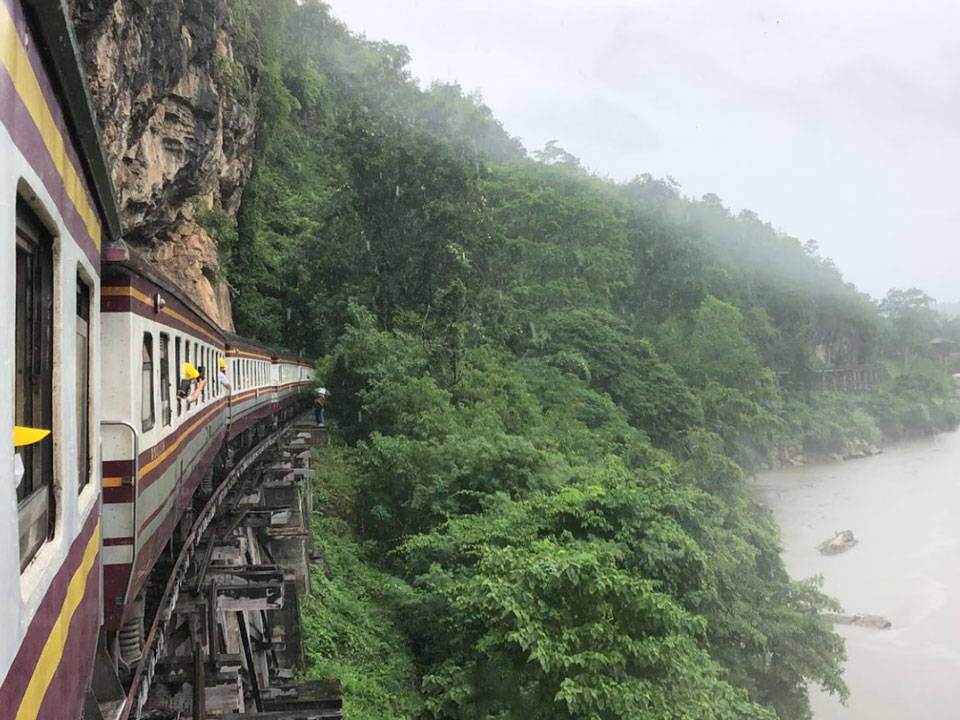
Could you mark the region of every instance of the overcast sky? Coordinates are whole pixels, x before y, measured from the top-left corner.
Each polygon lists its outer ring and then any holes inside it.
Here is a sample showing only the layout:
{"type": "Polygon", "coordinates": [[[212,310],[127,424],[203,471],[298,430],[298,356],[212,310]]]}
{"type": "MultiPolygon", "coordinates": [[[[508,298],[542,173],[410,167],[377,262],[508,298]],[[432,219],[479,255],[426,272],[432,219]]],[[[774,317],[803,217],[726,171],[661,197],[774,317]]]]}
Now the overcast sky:
{"type": "Polygon", "coordinates": [[[800,240],[813,239],[862,290],[881,297],[888,288],[918,286],[942,301],[960,300],[960,31],[960,4],[954,0],[857,0],[763,0],[486,0],[482,3],[453,0],[328,0],[334,13],[356,32],[409,47],[413,72],[424,84],[436,79],[459,82],[466,90],[478,90],[508,131],[533,150],[553,139],[601,175],[623,180],[645,172],[676,178],[687,195],[718,194],[734,212],[746,206],[800,240]]]}

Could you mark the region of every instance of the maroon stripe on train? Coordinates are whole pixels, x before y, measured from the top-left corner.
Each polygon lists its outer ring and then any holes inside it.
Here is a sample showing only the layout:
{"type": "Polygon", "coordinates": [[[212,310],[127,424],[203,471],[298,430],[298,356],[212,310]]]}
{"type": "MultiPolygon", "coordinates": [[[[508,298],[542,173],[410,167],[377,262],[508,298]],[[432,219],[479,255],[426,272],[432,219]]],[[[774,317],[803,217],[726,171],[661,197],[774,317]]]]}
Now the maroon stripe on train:
{"type": "MultiPolygon", "coordinates": [[[[216,338],[215,342],[201,334],[199,338],[218,347],[221,351],[225,351],[225,338],[219,328],[179,300],[170,290],[159,285],[149,279],[136,274],[132,269],[122,266],[110,265],[104,270],[103,287],[133,288],[149,298],[159,293],[163,296],[168,310],[175,312],[202,327],[205,332],[216,338]]],[[[117,296],[101,295],[101,308],[106,312],[131,312],[173,326],[186,328],[188,333],[197,336],[198,331],[192,328],[167,314],[159,314],[155,312],[152,304],[148,304],[139,299],[128,296],[117,296]],[[111,301],[109,309],[103,306],[107,300],[111,301]],[[121,301],[125,303],[116,303],[116,310],[113,301],[121,301]]]]}
{"type": "MultiPolygon", "coordinates": [[[[23,11],[22,2],[13,2],[9,0],[3,0],[11,15],[18,36],[25,49],[26,53],[54,122],[64,139],[67,153],[70,160],[80,174],[83,168],[72,142],[72,137],[67,128],[67,124],[57,97],[38,51],[39,45],[30,29],[23,11]]],[[[88,201],[92,208],[96,207],[92,202],[88,192],[88,201]]]]}
{"type": "MultiPolygon", "coordinates": [[[[100,514],[99,507],[95,507],[86,519],[80,533],[71,546],[64,561],[42,599],[21,643],[16,656],[0,687],[0,709],[18,708],[42,650],[61,611],[69,583],[81,563],[83,554],[96,526],[100,514]]],[[[88,592],[91,584],[95,587],[99,585],[97,572],[93,569],[87,581],[88,592]]]]}
{"type": "Polygon", "coordinates": [[[247,429],[254,425],[260,420],[267,417],[273,413],[274,408],[270,407],[265,407],[260,410],[251,412],[236,420],[232,420],[229,430],[228,437],[231,440],[247,429]]]}
{"type": "Polygon", "coordinates": [[[151,306],[146,304],[138,299],[127,296],[119,296],[101,295],[100,310],[104,313],[130,313],[150,320],[180,332],[195,340],[207,343],[222,352],[224,349],[218,338],[216,343],[185,323],[167,314],[156,314],[151,306]]]}
{"type": "Polygon", "coordinates": [[[130,486],[112,487],[108,487],[102,488],[102,496],[104,504],[132,503],[134,498],[133,494],[134,488],[131,484],[130,486]]]}
{"type": "MultiPolygon", "coordinates": [[[[67,193],[64,181],[58,171],[30,114],[13,85],[12,80],[5,67],[0,66],[0,121],[6,128],[14,142],[32,167],[49,193],[73,239],[89,259],[96,273],[100,274],[100,254],[81,216],[67,193]]],[[[100,220],[96,205],[90,204],[100,220]]]]}
{"type": "Polygon", "coordinates": [[[175,443],[180,442],[179,448],[168,455],[158,464],[145,473],[142,469],[137,482],[139,496],[161,477],[170,466],[181,459],[184,449],[194,437],[209,427],[215,427],[215,431],[212,436],[214,439],[224,433],[226,422],[226,411],[222,400],[213,405],[201,409],[197,416],[191,419],[192,425],[179,428],[154,446],[140,454],[140,467],[144,468],[150,461],[151,451],[157,455],[163,452],[175,443]],[[218,408],[205,421],[201,422],[197,419],[212,408],[218,408]]]}
{"type": "MultiPolygon", "coordinates": [[[[223,444],[224,438],[219,432],[216,436],[211,437],[210,441],[188,459],[183,459],[182,454],[175,456],[170,464],[177,459],[182,459],[187,465],[188,472],[192,472],[192,469],[198,460],[204,458],[208,455],[211,443],[217,452],[223,444]]],[[[168,492],[162,499],[158,501],[155,508],[150,514],[140,525],[140,531],[144,532],[163,509],[168,500],[177,490],[177,484],[174,484],[168,492]]],[[[211,464],[216,453],[210,459],[211,464]]]]}
{"type": "MultiPolygon", "coordinates": [[[[63,139],[67,157],[83,181],[83,188],[86,199],[101,226],[104,222],[89,190],[85,167],[81,164],[59,100],[48,75],[38,49],[41,46],[31,32],[23,12],[22,3],[3,0],[11,15],[16,32],[25,49],[28,59],[36,77],[44,99],[56,127],[63,139]]],[[[27,152],[21,146],[21,151],[41,177],[61,213],[75,240],[91,261],[99,274],[100,266],[100,253],[79,213],[67,194],[63,180],[53,166],[53,171],[59,180],[58,184],[62,189],[62,197],[58,197],[27,152]],[[77,228],[68,218],[70,214],[65,207],[71,208],[79,224],[77,228]]],[[[0,88],[0,105],[10,105],[0,88]]],[[[15,132],[1,116],[0,121],[7,125],[12,137],[15,132]]],[[[49,158],[49,153],[44,144],[41,152],[49,158]]],[[[28,122],[35,128],[32,118],[28,122]]],[[[37,135],[43,143],[38,130],[37,135]]]]}
{"type": "MultiPolygon", "coordinates": [[[[176,429],[158,443],[140,452],[140,468],[144,467],[151,462],[151,454],[157,456],[185,435],[178,451],[170,454],[160,463],[139,477],[137,485],[139,495],[148,488],[174,463],[182,458],[182,449],[200,432],[213,424],[219,426],[213,437],[221,435],[225,429],[226,419],[225,408],[226,400],[222,398],[211,404],[204,407],[184,425],[176,429]],[[202,423],[199,419],[212,408],[219,408],[205,419],[202,423]]],[[[132,461],[128,460],[103,461],[103,477],[131,477],[133,469],[132,461]]],[[[103,488],[105,497],[109,494],[108,502],[132,502],[132,494],[127,486],[103,488]]]]}
{"type": "Polygon", "coordinates": [[[103,605],[104,617],[103,630],[118,630],[122,625],[124,609],[124,594],[126,590],[132,564],[104,564],[103,569],[103,605]]]}
{"type": "Polygon", "coordinates": [[[102,462],[102,469],[103,477],[130,477],[133,473],[133,464],[131,460],[106,460],[102,462]]]}
{"type": "Polygon", "coordinates": [[[241,357],[241,359],[259,360],[265,362],[272,362],[276,356],[275,352],[271,350],[248,342],[237,338],[227,338],[226,342],[228,353],[231,357],[241,357]],[[242,351],[267,356],[264,358],[245,358],[238,356],[236,351],[242,351]]]}
{"type": "Polygon", "coordinates": [[[103,544],[105,547],[112,546],[116,546],[133,545],[133,537],[111,537],[109,538],[103,538],[103,544]]]}

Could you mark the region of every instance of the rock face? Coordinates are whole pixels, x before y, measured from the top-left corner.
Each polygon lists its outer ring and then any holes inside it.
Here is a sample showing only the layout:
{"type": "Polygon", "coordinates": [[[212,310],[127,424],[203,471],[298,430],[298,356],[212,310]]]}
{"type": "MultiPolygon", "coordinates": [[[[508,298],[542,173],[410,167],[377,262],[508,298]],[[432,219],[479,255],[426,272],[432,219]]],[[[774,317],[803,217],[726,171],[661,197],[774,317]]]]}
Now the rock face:
{"type": "Polygon", "coordinates": [[[228,0],[71,0],[73,15],[100,121],[105,150],[117,191],[126,240],[145,253],[224,329],[233,330],[229,288],[220,276],[220,261],[215,242],[196,220],[197,209],[220,207],[233,217],[239,207],[242,191],[250,174],[257,123],[248,98],[255,79],[253,51],[231,36],[228,0]]]}
{"type": "Polygon", "coordinates": [[[835,555],[847,551],[859,543],[850,530],[845,530],[836,532],[834,537],[825,541],[818,546],[819,551],[825,555],[835,555]]]}

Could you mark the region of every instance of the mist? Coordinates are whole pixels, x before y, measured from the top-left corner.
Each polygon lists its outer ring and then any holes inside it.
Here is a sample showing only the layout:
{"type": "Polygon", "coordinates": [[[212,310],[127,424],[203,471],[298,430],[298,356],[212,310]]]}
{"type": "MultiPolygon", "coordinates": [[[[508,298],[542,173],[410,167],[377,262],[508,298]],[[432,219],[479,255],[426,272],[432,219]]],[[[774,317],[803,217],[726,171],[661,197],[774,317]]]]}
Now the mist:
{"type": "Polygon", "coordinates": [[[715,193],[735,212],[744,207],[802,241],[812,239],[860,289],[879,299],[892,287],[919,287],[945,303],[960,299],[954,277],[960,254],[952,232],[960,222],[960,207],[954,202],[951,176],[960,159],[958,87],[960,8],[951,3],[785,3],[633,2],[606,0],[592,4],[494,1],[481,6],[429,1],[333,0],[331,10],[355,32],[410,47],[412,72],[425,84],[435,80],[459,82],[466,90],[479,90],[497,118],[531,150],[553,139],[598,174],[622,181],[642,173],[675,178],[688,196],[715,193]]]}

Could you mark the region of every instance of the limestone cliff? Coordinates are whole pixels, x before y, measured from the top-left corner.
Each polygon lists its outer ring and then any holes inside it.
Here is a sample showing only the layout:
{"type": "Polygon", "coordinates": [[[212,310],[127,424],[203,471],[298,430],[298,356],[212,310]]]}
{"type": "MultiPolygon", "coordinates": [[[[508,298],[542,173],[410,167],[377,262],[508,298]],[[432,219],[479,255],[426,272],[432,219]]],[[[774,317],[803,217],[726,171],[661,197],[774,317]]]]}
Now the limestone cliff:
{"type": "Polygon", "coordinates": [[[74,19],[97,108],[106,152],[116,186],[126,240],[143,251],[223,328],[233,330],[229,288],[222,278],[216,244],[195,219],[197,208],[220,206],[231,216],[237,212],[244,186],[250,174],[256,125],[250,97],[255,75],[252,51],[231,34],[228,0],[71,0],[74,19]]]}

